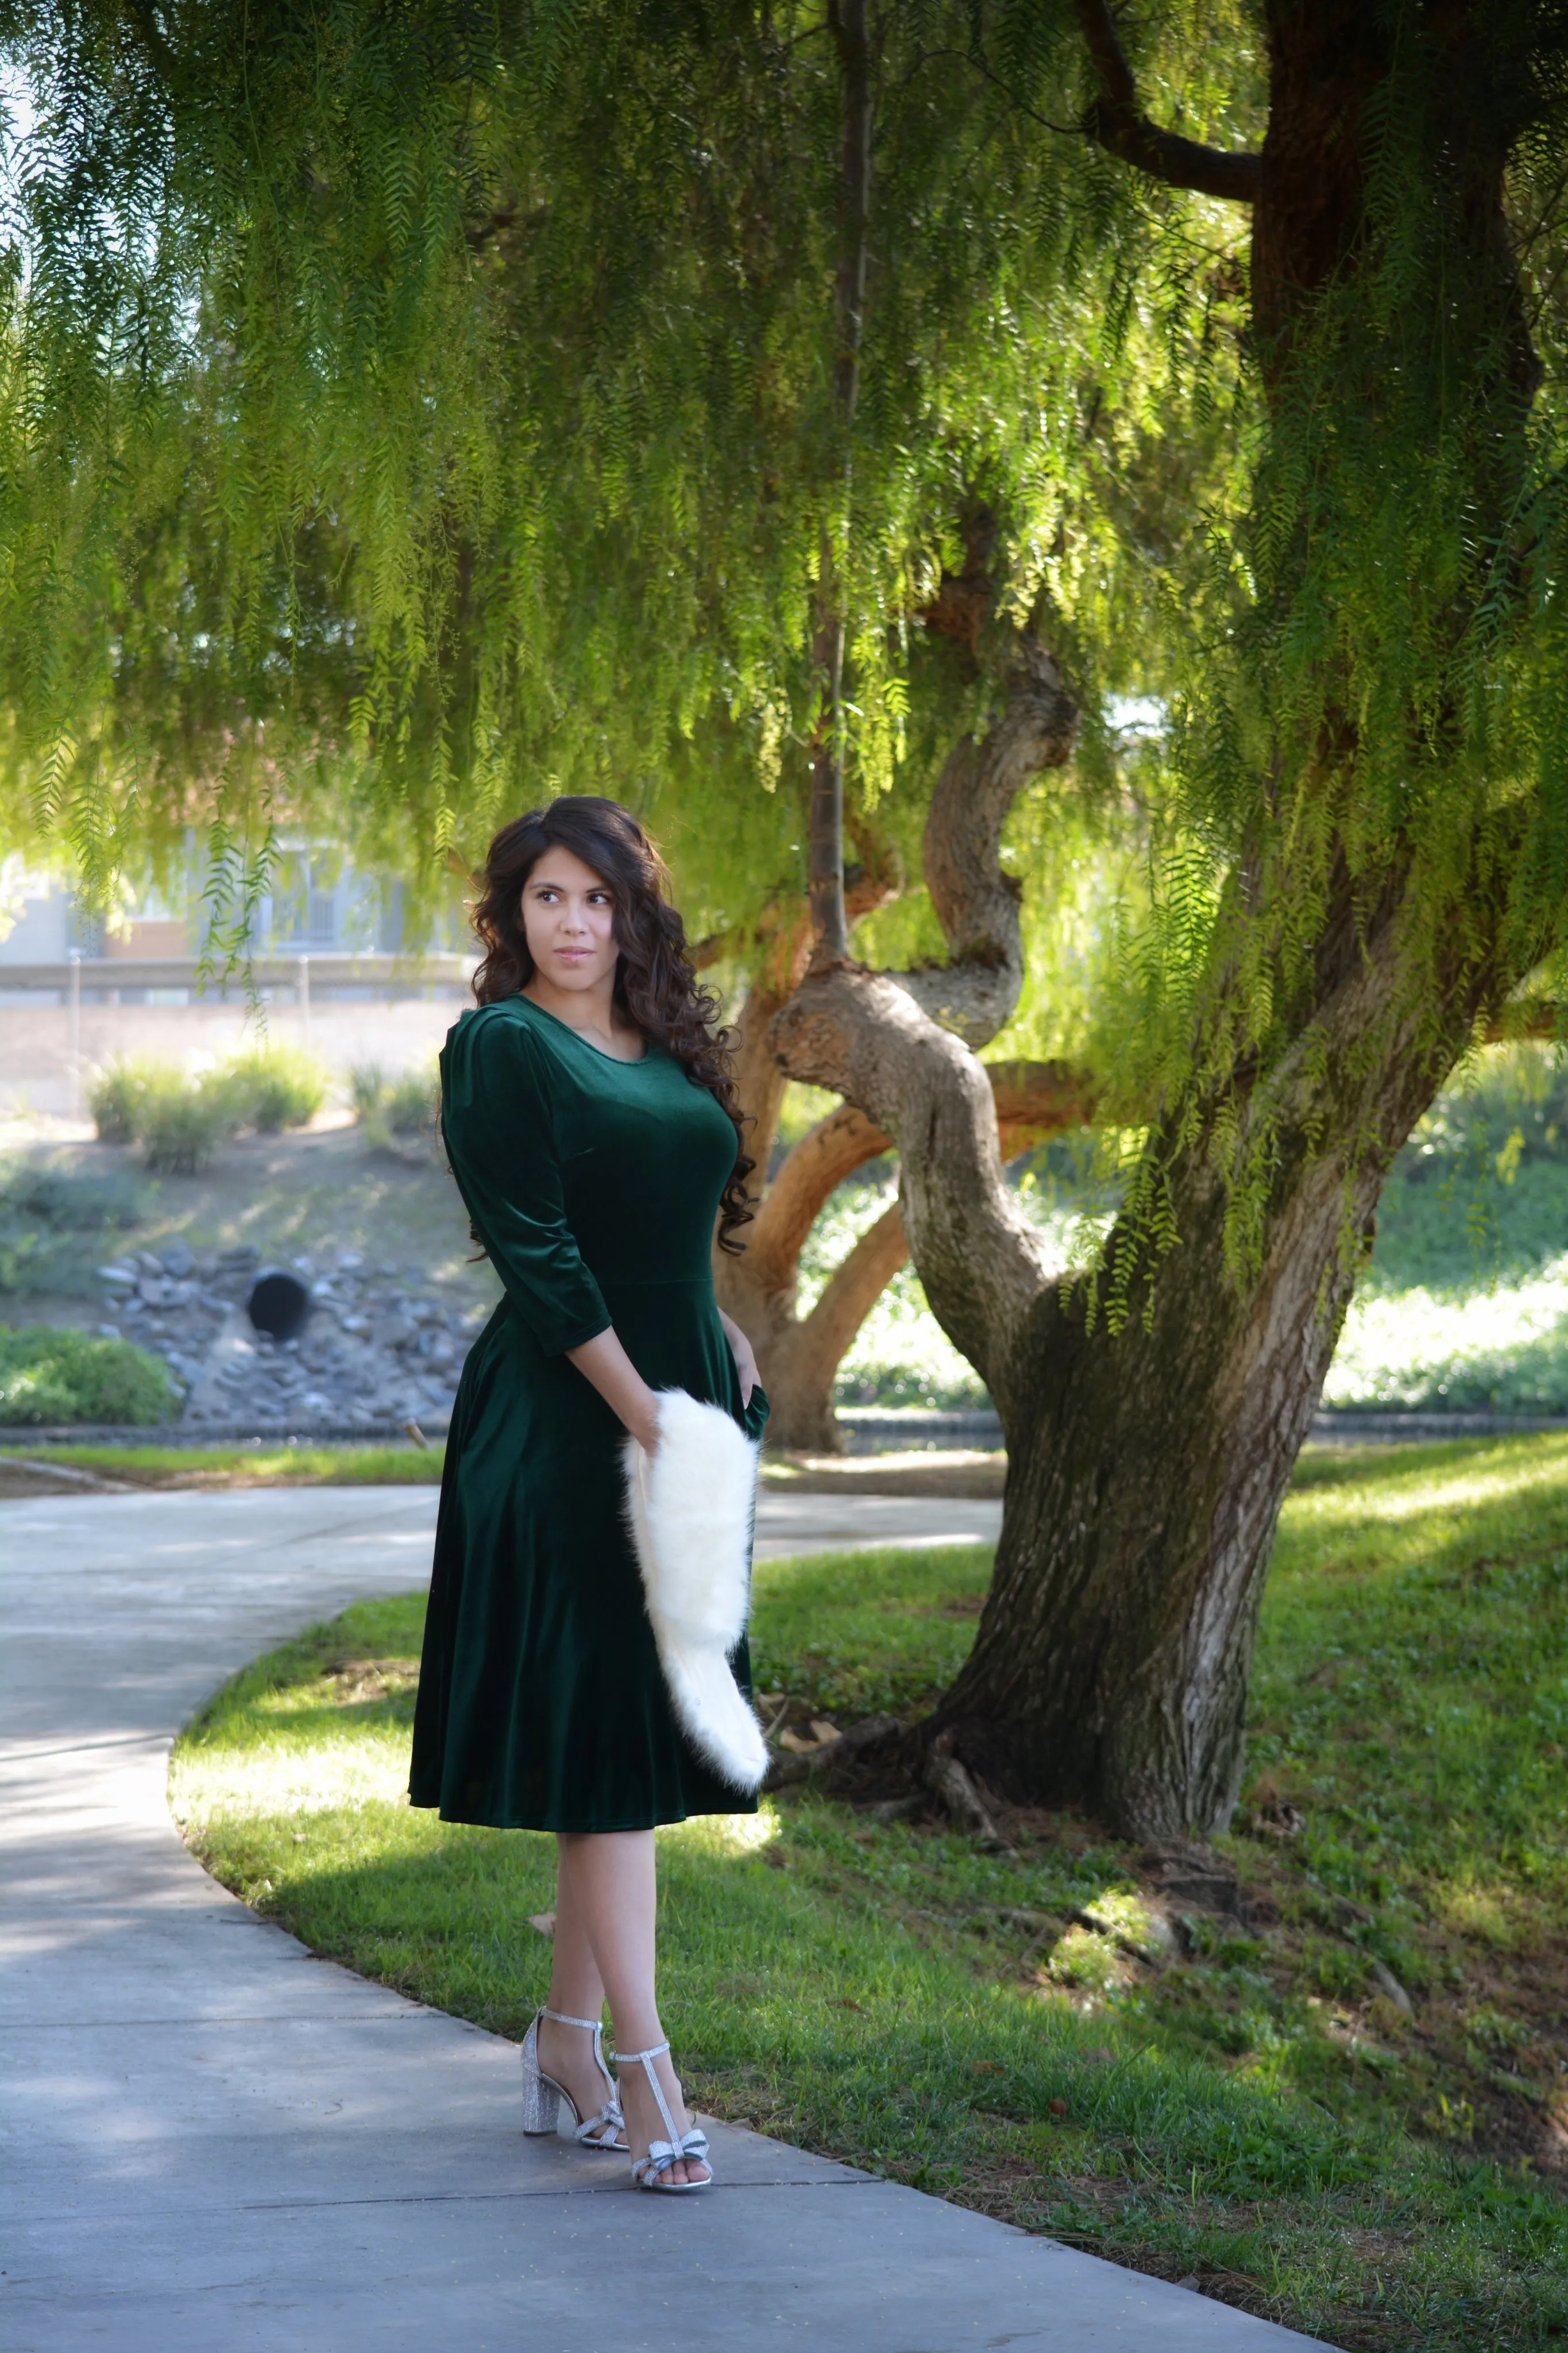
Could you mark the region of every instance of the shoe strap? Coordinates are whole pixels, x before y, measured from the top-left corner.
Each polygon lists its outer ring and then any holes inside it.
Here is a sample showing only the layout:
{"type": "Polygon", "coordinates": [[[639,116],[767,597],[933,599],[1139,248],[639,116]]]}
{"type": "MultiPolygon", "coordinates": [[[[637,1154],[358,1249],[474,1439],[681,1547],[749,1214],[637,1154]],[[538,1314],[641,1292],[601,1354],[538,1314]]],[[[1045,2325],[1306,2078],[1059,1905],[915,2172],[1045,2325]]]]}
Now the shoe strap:
{"type": "Polygon", "coordinates": [[[616,2098],[615,2080],[604,2056],[602,2021],[572,2017],[545,2007],[539,2013],[540,2017],[591,2031],[593,2038],[593,2058],[598,2072],[610,2094],[610,2104],[614,2105],[616,2098]]]}
{"type": "Polygon", "coordinates": [[[670,2045],[667,2038],[659,2044],[643,2052],[626,2053],[616,2051],[617,2065],[640,2063],[653,2093],[671,2145],[678,2144],[681,2137],[658,2077],[653,2063],[659,2056],[668,2052],[670,2045]]]}
{"type": "Polygon", "coordinates": [[[617,2103],[613,2097],[596,2115],[579,2124],[574,2134],[575,2140],[595,2147],[614,2147],[616,2136],[624,2129],[625,2120],[617,2103]]]}

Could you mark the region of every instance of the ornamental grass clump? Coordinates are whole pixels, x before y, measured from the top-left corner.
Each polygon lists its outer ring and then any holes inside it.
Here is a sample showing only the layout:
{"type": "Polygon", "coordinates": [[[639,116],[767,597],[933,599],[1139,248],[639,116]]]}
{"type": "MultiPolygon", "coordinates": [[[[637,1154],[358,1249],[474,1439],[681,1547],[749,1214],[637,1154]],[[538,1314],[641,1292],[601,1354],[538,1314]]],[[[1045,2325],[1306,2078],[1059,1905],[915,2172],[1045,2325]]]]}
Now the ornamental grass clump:
{"type": "Polygon", "coordinates": [[[116,1056],[94,1071],[88,1084],[88,1101],[99,1141],[112,1145],[127,1145],[138,1140],[140,1117],[148,1091],[164,1066],[145,1056],[116,1056]]]}
{"type": "Polygon", "coordinates": [[[300,1047],[285,1043],[268,1043],[233,1059],[221,1074],[236,1125],[267,1134],[306,1126],[326,1102],[330,1074],[318,1058],[300,1047]]]}
{"type": "Polygon", "coordinates": [[[428,1134],[434,1126],[437,1098],[437,1082],[434,1068],[421,1068],[403,1073],[390,1087],[382,1107],[387,1126],[394,1135],[408,1137],[428,1134]]]}
{"type": "Polygon", "coordinates": [[[348,1080],[350,1104],[354,1117],[363,1123],[374,1116],[380,1107],[388,1087],[387,1074],[379,1064],[361,1063],[351,1067],[348,1080]]]}
{"type": "Polygon", "coordinates": [[[39,1426],[73,1423],[153,1425],[173,1419],[178,1409],[178,1396],[165,1366],[155,1356],[129,1342],[90,1335],[74,1328],[0,1325],[0,1426],[39,1426]]]}
{"type": "Polygon", "coordinates": [[[434,1064],[426,1063],[391,1079],[378,1065],[357,1065],[350,1073],[351,1098],[367,1142],[384,1148],[395,1140],[403,1144],[434,1140],[437,1115],[438,1079],[434,1064]]]}
{"type": "Polygon", "coordinates": [[[238,1124],[230,1091],[224,1077],[210,1073],[194,1076],[165,1067],[151,1076],[137,1114],[136,1134],[149,1168],[158,1174],[195,1176],[206,1166],[220,1144],[238,1124]]]}

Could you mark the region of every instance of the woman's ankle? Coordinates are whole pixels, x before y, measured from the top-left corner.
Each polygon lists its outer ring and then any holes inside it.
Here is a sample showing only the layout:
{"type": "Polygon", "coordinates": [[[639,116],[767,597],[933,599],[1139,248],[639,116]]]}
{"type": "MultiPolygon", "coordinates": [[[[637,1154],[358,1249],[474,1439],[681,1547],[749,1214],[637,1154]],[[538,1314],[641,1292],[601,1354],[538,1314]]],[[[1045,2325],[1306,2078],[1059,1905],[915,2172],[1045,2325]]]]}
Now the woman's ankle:
{"type": "MultiPolygon", "coordinates": [[[[616,2080],[636,2154],[644,2154],[650,2141],[670,2138],[669,2126],[642,2064],[619,2067],[616,2080]]],[[[652,2063],[658,2074],[658,2087],[674,2125],[677,2138],[690,2127],[690,2119],[680,2082],[667,2055],[652,2063]]]]}

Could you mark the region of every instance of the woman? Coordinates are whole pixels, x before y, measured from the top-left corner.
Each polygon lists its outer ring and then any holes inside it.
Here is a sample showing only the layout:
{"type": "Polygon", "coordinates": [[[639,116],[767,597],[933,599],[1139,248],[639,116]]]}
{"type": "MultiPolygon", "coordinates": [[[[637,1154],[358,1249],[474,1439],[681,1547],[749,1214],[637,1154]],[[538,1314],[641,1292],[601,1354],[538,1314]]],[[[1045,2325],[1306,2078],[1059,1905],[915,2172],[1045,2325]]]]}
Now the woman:
{"type": "MultiPolygon", "coordinates": [[[[757,1440],[768,1409],[745,1335],[716,1308],[710,1261],[716,1211],[723,1247],[748,1216],[740,1121],[710,995],[696,982],[659,856],[626,810],[598,797],[564,797],[504,828],[491,846],[473,922],[486,952],[474,981],[479,1009],[461,1014],[441,1055],[443,1136],[474,1229],[506,1292],[467,1360],[449,1433],[414,1739],[410,1799],[451,1820],[555,1832],[559,1869],[551,1994],[524,2042],[525,2130],[552,2130],[563,2098],[587,2147],[629,2151],[639,2187],[689,2191],[710,2181],[702,2134],[691,2128],[655,2004],[655,1826],[702,1813],[755,1810],[755,1775],[715,1767],[672,1694],[643,1579],[622,1451],[635,1440],[632,1473],[659,1470],[660,1391],[683,1390],[751,1462],[732,1424],[757,1440]],[[600,2021],[607,1997],[623,2071],[618,2091],[603,2062],[600,2021]]],[[[719,1671],[752,1740],[744,1635],[719,1671]]],[[[742,1514],[738,1575],[743,1579],[750,1532],[742,1514]]]]}

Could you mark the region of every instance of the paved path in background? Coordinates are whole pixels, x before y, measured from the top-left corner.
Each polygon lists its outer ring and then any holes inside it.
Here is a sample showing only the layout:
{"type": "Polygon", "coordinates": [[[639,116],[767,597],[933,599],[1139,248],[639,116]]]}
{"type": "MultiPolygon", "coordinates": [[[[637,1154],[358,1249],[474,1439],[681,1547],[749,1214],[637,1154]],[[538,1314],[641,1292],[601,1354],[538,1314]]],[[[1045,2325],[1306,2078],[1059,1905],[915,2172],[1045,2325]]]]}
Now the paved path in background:
{"type": "MultiPolygon", "coordinates": [[[[167,1752],[175,1728],[225,1676],[260,1650],[360,1596],[418,1588],[426,1574],[436,1499],[430,1491],[320,1489],[55,1498],[0,1504],[0,1835],[6,1880],[0,2055],[8,2107],[0,2346],[25,2353],[942,2353],[1000,2346],[1069,2353],[1265,2353],[1308,2341],[1184,2293],[736,2127],[712,2127],[720,2187],[704,2198],[660,2202],[630,2191],[620,2167],[562,2143],[523,2139],[514,2047],[318,1961],[209,1880],[179,1842],[163,1802],[167,1752]]],[[[763,1500],[760,1541],[772,1553],[851,1542],[976,1537],[994,1533],[997,1505],[787,1495],[763,1500]]]]}

